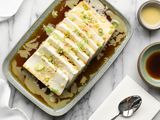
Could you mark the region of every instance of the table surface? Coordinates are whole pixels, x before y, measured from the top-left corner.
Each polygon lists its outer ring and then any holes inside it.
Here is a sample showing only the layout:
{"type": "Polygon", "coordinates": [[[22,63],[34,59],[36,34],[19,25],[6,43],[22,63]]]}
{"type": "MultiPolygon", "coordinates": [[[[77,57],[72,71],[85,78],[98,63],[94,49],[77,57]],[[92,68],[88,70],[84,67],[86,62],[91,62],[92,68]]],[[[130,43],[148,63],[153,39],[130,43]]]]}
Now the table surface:
{"type": "MultiPolygon", "coordinates": [[[[146,30],[142,28],[139,24],[137,20],[136,14],[139,7],[145,0],[108,0],[112,5],[116,7],[119,11],[123,13],[126,18],[130,21],[133,27],[134,31],[133,35],[131,39],[123,51],[118,58],[112,65],[105,73],[105,74],[97,84],[93,87],[91,91],[87,94],[76,104],[74,108],[70,110],[67,114],[61,117],[54,117],[50,116],[41,110],[37,107],[31,102],[11,86],[12,87],[11,106],[19,108],[23,110],[31,120],[87,120],[89,117],[120,82],[124,76],[129,75],[139,83],[143,88],[160,101],[160,95],[159,91],[155,90],[154,88],[150,87],[143,82],[138,73],[137,68],[137,60],[139,55],[143,48],[149,44],[160,40],[160,30],[152,32],[146,30]]],[[[30,27],[34,22],[42,13],[54,0],[24,0],[24,1],[17,14],[10,19],[4,22],[0,23],[0,39],[1,37],[0,44],[1,44],[0,49],[0,77],[4,78],[2,71],[2,64],[4,59],[8,52],[12,49],[22,36],[30,27]]],[[[160,114],[153,120],[159,120],[160,114]]]]}

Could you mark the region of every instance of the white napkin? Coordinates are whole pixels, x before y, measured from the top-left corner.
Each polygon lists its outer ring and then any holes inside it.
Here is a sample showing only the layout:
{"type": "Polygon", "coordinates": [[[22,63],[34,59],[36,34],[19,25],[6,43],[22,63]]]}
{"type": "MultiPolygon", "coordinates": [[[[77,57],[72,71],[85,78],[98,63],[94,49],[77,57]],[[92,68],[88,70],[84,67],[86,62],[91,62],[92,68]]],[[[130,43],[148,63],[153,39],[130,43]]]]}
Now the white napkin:
{"type": "Polygon", "coordinates": [[[9,86],[7,82],[8,81],[6,81],[2,79],[0,79],[0,120],[28,120],[28,119],[24,113],[20,110],[15,108],[10,108],[9,105],[9,100],[11,91],[9,86]]]}
{"type": "Polygon", "coordinates": [[[24,0],[0,0],[0,22],[8,19],[14,15],[18,10],[23,1],[24,0]]]}
{"type": "Polygon", "coordinates": [[[118,109],[118,105],[120,101],[129,96],[134,95],[138,95],[142,97],[142,103],[140,107],[132,117],[128,118],[124,118],[121,116],[120,116],[115,120],[149,120],[153,119],[154,116],[159,112],[160,108],[160,103],[154,98],[149,94],[139,85],[133,80],[130,77],[126,76],[122,81],[115,89],[105,101],[100,106],[93,114],[89,119],[90,120],[109,120],[119,113],[118,109]]]}

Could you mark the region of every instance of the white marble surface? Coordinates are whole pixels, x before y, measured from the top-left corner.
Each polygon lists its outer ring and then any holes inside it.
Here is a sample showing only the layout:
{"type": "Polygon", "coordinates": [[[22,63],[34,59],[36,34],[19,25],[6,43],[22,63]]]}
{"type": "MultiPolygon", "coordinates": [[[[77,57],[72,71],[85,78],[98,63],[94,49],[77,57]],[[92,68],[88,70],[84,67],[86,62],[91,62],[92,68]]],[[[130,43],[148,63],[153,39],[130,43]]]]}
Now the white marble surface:
{"type": "MultiPolygon", "coordinates": [[[[130,75],[134,79],[151,94],[160,101],[160,91],[154,89],[145,84],[141,79],[137,71],[137,60],[139,55],[143,48],[149,44],[160,40],[160,30],[158,31],[150,32],[144,29],[139,25],[136,17],[136,13],[138,8],[140,4],[141,4],[146,0],[108,0],[113,5],[126,16],[131,23],[134,29],[134,33],[131,39],[124,50],[118,58],[105,74],[102,78],[84,98],[70,111],[65,115],[61,117],[52,117],[45,113],[37,107],[21,94],[12,87],[12,91],[13,93],[11,102],[11,106],[20,108],[28,115],[31,120],[87,120],[89,117],[118,84],[126,74],[130,75]]],[[[22,5],[17,14],[7,21],[0,23],[0,77],[4,78],[2,71],[2,63],[4,59],[7,54],[14,46],[19,40],[22,36],[42,13],[49,5],[53,0],[24,0],[22,5]]],[[[160,120],[160,114],[154,119],[155,120],[160,120]]]]}

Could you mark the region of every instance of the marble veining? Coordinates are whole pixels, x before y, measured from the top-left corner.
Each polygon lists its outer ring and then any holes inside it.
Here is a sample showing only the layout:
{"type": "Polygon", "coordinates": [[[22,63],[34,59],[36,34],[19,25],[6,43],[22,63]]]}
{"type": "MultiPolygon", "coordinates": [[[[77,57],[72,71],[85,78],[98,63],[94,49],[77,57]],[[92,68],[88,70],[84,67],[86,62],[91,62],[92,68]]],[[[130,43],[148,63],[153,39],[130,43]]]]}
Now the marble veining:
{"type": "MultiPolygon", "coordinates": [[[[59,117],[54,117],[50,116],[41,110],[37,107],[21,94],[11,86],[12,90],[11,100],[10,105],[13,107],[17,107],[23,110],[31,120],[87,120],[89,117],[98,107],[111,92],[118,84],[126,74],[130,75],[134,79],[144,88],[157,99],[160,101],[160,92],[147,85],[142,81],[137,71],[137,60],[139,55],[143,48],[149,44],[160,40],[160,30],[154,31],[155,32],[150,32],[142,28],[139,24],[137,20],[136,14],[139,7],[142,3],[147,0],[108,0],[112,5],[116,7],[119,11],[123,13],[126,18],[130,21],[134,30],[134,33],[131,39],[123,51],[118,58],[108,70],[101,79],[92,89],[92,90],[81,99],[75,107],[69,111],[66,115],[59,117]]],[[[17,14],[8,20],[0,23],[0,45],[1,43],[0,50],[0,77],[4,78],[2,71],[2,63],[4,59],[7,54],[14,46],[34,22],[43,12],[54,0],[25,0],[17,13],[17,14]]],[[[159,113],[154,120],[159,120],[160,114],[159,113]]]]}

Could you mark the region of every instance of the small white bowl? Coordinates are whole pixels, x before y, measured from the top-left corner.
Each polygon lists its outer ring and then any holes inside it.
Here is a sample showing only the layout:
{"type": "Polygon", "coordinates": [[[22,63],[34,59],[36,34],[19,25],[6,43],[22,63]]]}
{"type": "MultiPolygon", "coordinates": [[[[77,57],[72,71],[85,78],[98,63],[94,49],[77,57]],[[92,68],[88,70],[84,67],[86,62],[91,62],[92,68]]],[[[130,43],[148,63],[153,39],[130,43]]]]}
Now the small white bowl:
{"type": "Polygon", "coordinates": [[[149,30],[155,30],[160,29],[160,22],[159,25],[155,26],[150,26],[146,24],[142,21],[141,14],[142,11],[145,7],[150,6],[156,6],[160,7],[160,1],[156,0],[152,0],[148,1],[142,4],[139,9],[137,13],[137,17],[140,24],[145,28],[149,30]]]}

